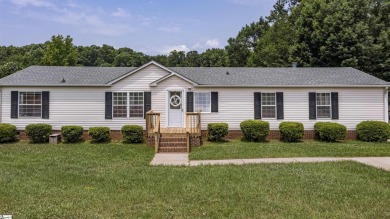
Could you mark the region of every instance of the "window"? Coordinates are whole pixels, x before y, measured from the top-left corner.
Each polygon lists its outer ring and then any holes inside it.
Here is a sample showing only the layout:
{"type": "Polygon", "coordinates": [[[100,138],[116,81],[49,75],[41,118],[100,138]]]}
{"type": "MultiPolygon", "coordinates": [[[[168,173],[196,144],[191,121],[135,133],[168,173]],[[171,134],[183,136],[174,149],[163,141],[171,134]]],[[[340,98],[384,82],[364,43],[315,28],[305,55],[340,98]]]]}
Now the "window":
{"type": "Polygon", "coordinates": [[[41,117],[42,113],[42,93],[40,92],[19,92],[19,116],[22,117],[41,117]]]}
{"type": "Polygon", "coordinates": [[[211,112],[211,93],[194,93],[194,111],[207,112],[211,112]]]}
{"type": "Polygon", "coordinates": [[[316,96],[317,117],[318,118],[330,118],[331,116],[331,98],[330,93],[317,93],[316,96]]]}
{"type": "Polygon", "coordinates": [[[117,92],[113,93],[113,117],[116,118],[127,118],[127,103],[128,101],[126,92],[117,92]]]}
{"type": "Polygon", "coordinates": [[[130,114],[129,112],[130,117],[143,117],[144,115],[144,93],[142,92],[130,92],[129,95],[129,103],[130,103],[129,108],[130,114]]]}
{"type": "Polygon", "coordinates": [[[276,116],[276,97],[275,93],[262,93],[262,99],[261,97],[262,105],[262,117],[265,118],[275,118],[276,116]]]}

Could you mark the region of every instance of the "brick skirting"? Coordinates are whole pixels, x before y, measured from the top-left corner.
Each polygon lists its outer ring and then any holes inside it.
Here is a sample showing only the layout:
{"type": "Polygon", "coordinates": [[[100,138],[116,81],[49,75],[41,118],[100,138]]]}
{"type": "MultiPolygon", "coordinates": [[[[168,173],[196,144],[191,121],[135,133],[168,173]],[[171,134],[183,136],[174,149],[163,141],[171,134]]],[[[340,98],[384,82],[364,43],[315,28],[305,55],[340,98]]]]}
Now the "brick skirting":
{"type": "MultiPolygon", "coordinates": [[[[234,139],[241,138],[242,134],[241,130],[229,130],[227,135],[224,139],[234,139]]],[[[111,130],[110,134],[111,140],[116,141],[121,141],[123,140],[122,136],[121,131],[117,130],[111,130]]],[[[280,139],[280,132],[277,130],[271,130],[268,139],[280,139]]],[[[356,131],[350,131],[352,130],[348,131],[347,132],[346,140],[354,140],[358,137],[356,131]]],[[[191,146],[200,146],[201,144],[201,138],[197,137],[191,137],[190,142],[191,146]]],[[[304,134],[304,139],[314,139],[314,130],[306,130],[304,134]]],[[[154,137],[146,137],[146,132],[144,132],[145,139],[148,146],[154,146],[154,137]]],[[[26,137],[25,131],[19,131],[19,139],[22,140],[28,140],[27,135],[26,137]]],[[[82,138],[86,140],[91,140],[91,137],[88,135],[88,131],[84,131],[83,134],[82,138]]],[[[207,137],[207,130],[202,130],[202,138],[206,139],[207,137]]],[[[60,131],[54,129],[53,133],[60,133],[60,131]]]]}
{"type": "MultiPolygon", "coordinates": [[[[226,135],[225,139],[233,139],[242,138],[242,131],[240,130],[229,130],[227,136],[226,135]]],[[[278,130],[271,130],[267,139],[280,139],[280,131],[278,130]]],[[[304,139],[308,140],[316,138],[315,137],[314,130],[305,130],[304,133],[304,139]]],[[[351,131],[347,131],[346,140],[355,140],[357,139],[357,135],[356,131],[355,131],[349,130],[351,131]]],[[[202,130],[202,136],[203,138],[207,138],[207,130],[202,130]]]]}

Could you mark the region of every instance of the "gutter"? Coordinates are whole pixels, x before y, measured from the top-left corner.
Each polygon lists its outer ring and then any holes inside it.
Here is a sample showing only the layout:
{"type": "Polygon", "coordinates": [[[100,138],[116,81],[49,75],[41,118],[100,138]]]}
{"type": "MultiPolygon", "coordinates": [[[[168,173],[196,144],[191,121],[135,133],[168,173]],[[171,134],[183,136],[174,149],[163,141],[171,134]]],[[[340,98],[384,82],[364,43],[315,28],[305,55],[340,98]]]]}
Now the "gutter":
{"type": "Polygon", "coordinates": [[[54,84],[49,85],[45,84],[37,85],[20,85],[14,84],[16,85],[12,85],[6,84],[8,85],[1,85],[0,83],[0,87],[111,87],[111,85],[105,85],[107,84],[99,85],[94,85],[76,84],[58,84],[54,85],[54,84]]]}
{"type": "Polygon", "coordinates": [[[247,86],[237,85],[194,85],[194,87],[199,87],[216,88],[214,87],[223,88],[320,88],[338,87],[341,88],[354,88],[358,87],[371,88],[375,87],[376,88],[388,88],[388,85],[264,85],[260,86],[252,85],[247,86]]]}

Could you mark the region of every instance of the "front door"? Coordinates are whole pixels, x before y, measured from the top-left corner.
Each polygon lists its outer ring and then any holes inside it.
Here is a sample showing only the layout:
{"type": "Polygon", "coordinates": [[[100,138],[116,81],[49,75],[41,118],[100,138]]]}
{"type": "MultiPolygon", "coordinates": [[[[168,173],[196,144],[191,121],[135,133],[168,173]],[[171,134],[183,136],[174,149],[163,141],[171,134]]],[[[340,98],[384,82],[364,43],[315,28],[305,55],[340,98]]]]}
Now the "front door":
{"type": "Polygon", "coordinates": [[[168,126],[171,127],[183,127],[183,111],[182,104],[183,100],[181,91],[169,91],[168,94],[168,126]]]}

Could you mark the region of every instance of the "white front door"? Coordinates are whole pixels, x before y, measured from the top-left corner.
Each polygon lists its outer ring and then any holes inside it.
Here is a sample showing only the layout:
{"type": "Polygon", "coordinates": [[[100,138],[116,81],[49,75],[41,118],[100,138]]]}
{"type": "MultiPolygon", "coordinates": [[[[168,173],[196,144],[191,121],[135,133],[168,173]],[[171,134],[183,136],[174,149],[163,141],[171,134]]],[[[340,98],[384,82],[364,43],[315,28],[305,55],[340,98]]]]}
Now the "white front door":
{"type": "Polygon", "coordinates": [[[171,127],[183,127],[183,110],[182,106],[183,100],[181,91],[169,91],[168,94],[168,126],[171,127]]]}

